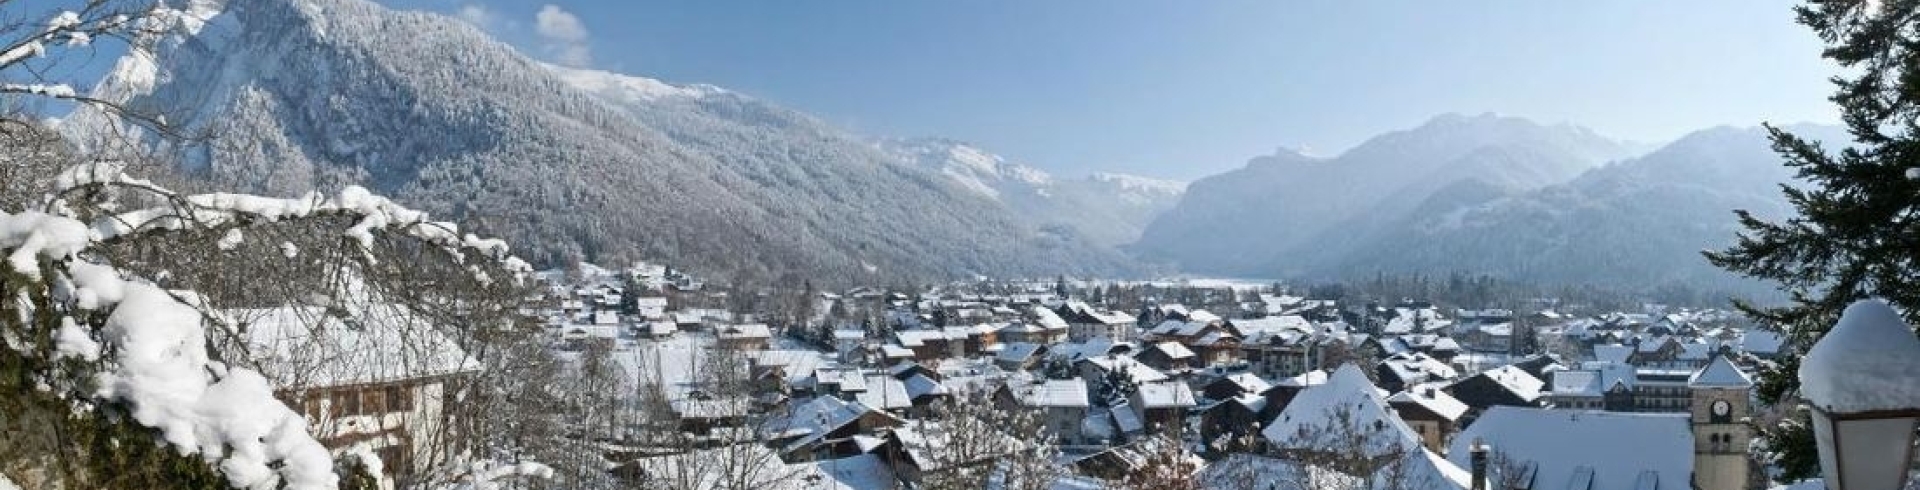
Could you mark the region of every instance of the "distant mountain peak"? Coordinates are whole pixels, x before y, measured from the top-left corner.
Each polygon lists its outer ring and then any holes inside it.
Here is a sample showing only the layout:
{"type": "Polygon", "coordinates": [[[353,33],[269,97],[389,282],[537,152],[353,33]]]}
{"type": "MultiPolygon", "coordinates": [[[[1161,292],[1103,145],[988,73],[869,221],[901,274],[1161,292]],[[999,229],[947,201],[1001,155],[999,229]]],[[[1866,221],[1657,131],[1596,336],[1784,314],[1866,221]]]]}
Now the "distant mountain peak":
{"type": "Polygon", "coordinates": [[[1044,188],[1053,184],[1052,176],[1036,168],[1016,163],[966,142],[943,138],[884,139],[876,143],[879,148],[921,167],[942,173],[964,188],[989,197],[998,198],[1011,186],[1044,188]]]}
{"type": "Polygon", "coordinates": [[[1120,173],[1104,172],[1094,172],[1087,177],[1094,181],[1112,184],[1128,191],[1158,194],[1172,196],[1176,196],[1184,192],[1187,186],[1187,182],[1165,179],[1161,179],[1120,173]]]}
{"type": "Polygon", "coordinates": [[[569,84],[586,91],[625,100],[629,102],[650,101],[672,98],[702,99],[706,97],[732,93],[720,87],[704,84],[675,85],[651,78],[591,69],[572,68],[553,64],[543,64],[546,68],[554,72],[569,84]]]}

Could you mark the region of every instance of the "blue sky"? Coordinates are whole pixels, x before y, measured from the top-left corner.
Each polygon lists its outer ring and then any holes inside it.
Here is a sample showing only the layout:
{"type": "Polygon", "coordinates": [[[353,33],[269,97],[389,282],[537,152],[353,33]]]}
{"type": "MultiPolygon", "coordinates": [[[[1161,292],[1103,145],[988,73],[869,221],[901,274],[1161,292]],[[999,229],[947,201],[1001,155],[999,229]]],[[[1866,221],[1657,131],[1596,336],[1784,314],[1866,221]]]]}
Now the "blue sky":
{"type": "Polygon", "coordinates": [[[1102,169],[1189,180],[1242,165],[1248,158],[1284,147],[1334,154],[1384,131],[1414,126],[1437,114],[1491,112],[1580,124],[1615,137],[1656,143],[1710,126],[1838,120],[1828,101],[1830,64],[1819,58],[1818,40],[1791,19],[1790,2],[1779,0],[1528,2],[1362,2],[1090,0],[811,0],[807,1],[579,0],[382,0],[392,6],[436,11],[471,19],[502,39],[544,59],[673,81],[717,84],[802,110],[862,133],[889,136],[940,136],[970,141],[1019,161],[1067,175],[1102,169]]]}

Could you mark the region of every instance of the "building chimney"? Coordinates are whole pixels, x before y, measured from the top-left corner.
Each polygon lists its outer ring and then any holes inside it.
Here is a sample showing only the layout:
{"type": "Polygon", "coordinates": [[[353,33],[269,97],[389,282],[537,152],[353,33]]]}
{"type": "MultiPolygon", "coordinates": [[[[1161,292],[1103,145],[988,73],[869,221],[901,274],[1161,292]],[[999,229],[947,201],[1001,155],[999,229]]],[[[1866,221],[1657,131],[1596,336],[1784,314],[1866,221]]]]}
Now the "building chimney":
{"type": "Polygon", "coordinates": [[[1480,438],[1476,437],[1471,446],[1470,451],[1471,481],[1471,490],[1487,490],[1488,448],[1480,438]]]}

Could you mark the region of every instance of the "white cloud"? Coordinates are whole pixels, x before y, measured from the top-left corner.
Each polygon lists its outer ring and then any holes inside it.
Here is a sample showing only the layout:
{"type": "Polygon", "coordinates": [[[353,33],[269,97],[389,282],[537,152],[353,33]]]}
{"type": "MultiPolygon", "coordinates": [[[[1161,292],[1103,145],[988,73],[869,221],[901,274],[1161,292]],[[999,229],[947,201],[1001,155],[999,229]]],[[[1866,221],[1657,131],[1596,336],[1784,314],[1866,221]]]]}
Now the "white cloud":
{"type": "Polygon", "coordinates": [[[498,16],[490,8],[480,4],[464,4],[456,11],[456,17],[483,30],[489,30],[493,28],[498,20],[498,16]]]}
{"type": "Polygon", "coordinates": [[[544,40],[546,52],[559,63],[565,65],[579,67],[591,65],[591,55],[588,41],[590,34],[578,17],[556,5],[546,4],[536,15],[536,32],[544,40]]]}

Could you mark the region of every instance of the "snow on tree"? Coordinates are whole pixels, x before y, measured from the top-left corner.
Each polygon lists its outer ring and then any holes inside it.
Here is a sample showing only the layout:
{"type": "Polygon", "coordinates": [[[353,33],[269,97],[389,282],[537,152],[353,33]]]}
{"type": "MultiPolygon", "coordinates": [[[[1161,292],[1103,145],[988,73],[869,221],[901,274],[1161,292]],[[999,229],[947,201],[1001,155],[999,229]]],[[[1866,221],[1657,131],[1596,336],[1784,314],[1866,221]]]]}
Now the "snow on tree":
{"type": "MultiPolygon", "coordinates": [[[[31,487],[132,488],[172,487],[325,488],[365,486],[365,472],[383,467],[371,453],[336,461],[282,397],[298,396],[267,373],[244,340],[247,332],[220,311],[250,301],[281,305],[318,296],[330,304],[349,299],[402,304],[444,326],[457,325],[459,346],[487,366],[509,368],[449,382],[453,394],[474,402],[455,406],[497,410],[517,367],[547,353],[521,348],[529,337],[515,334],[508,302],[525,267],[501,241],[481,238],[358,187],[291,198],[175,191],[202,186],[159,171],[155,182],[133,177],[128,163],[78,152],[28,117],[0,115],[0,210],[0,378],[0,474],[31,487]]],[[[156,33],[198,29],[212,14],[193,1],[182,11],[152,1],[54,2],[43,23],[11,18],[0,30],[0,94],[83,104],[125,123],[171,135],[163,118],[148,117],[46,80],[53,68],[99,38],[123,40],[138,54],[156,33]]],[[[478,488],[499,480],[551,474],[522,459],[526,448],[512,442],[527,434],[457,409],[447,411],[442,430],[414,440],[440,469],[402,482],[426,487],[455,483],[478,488]],[[513,471],[467,465],[508,460],[513,471]]],[[[489,417],[522,413],[507,409],[483,414],[489,417]]]]}

